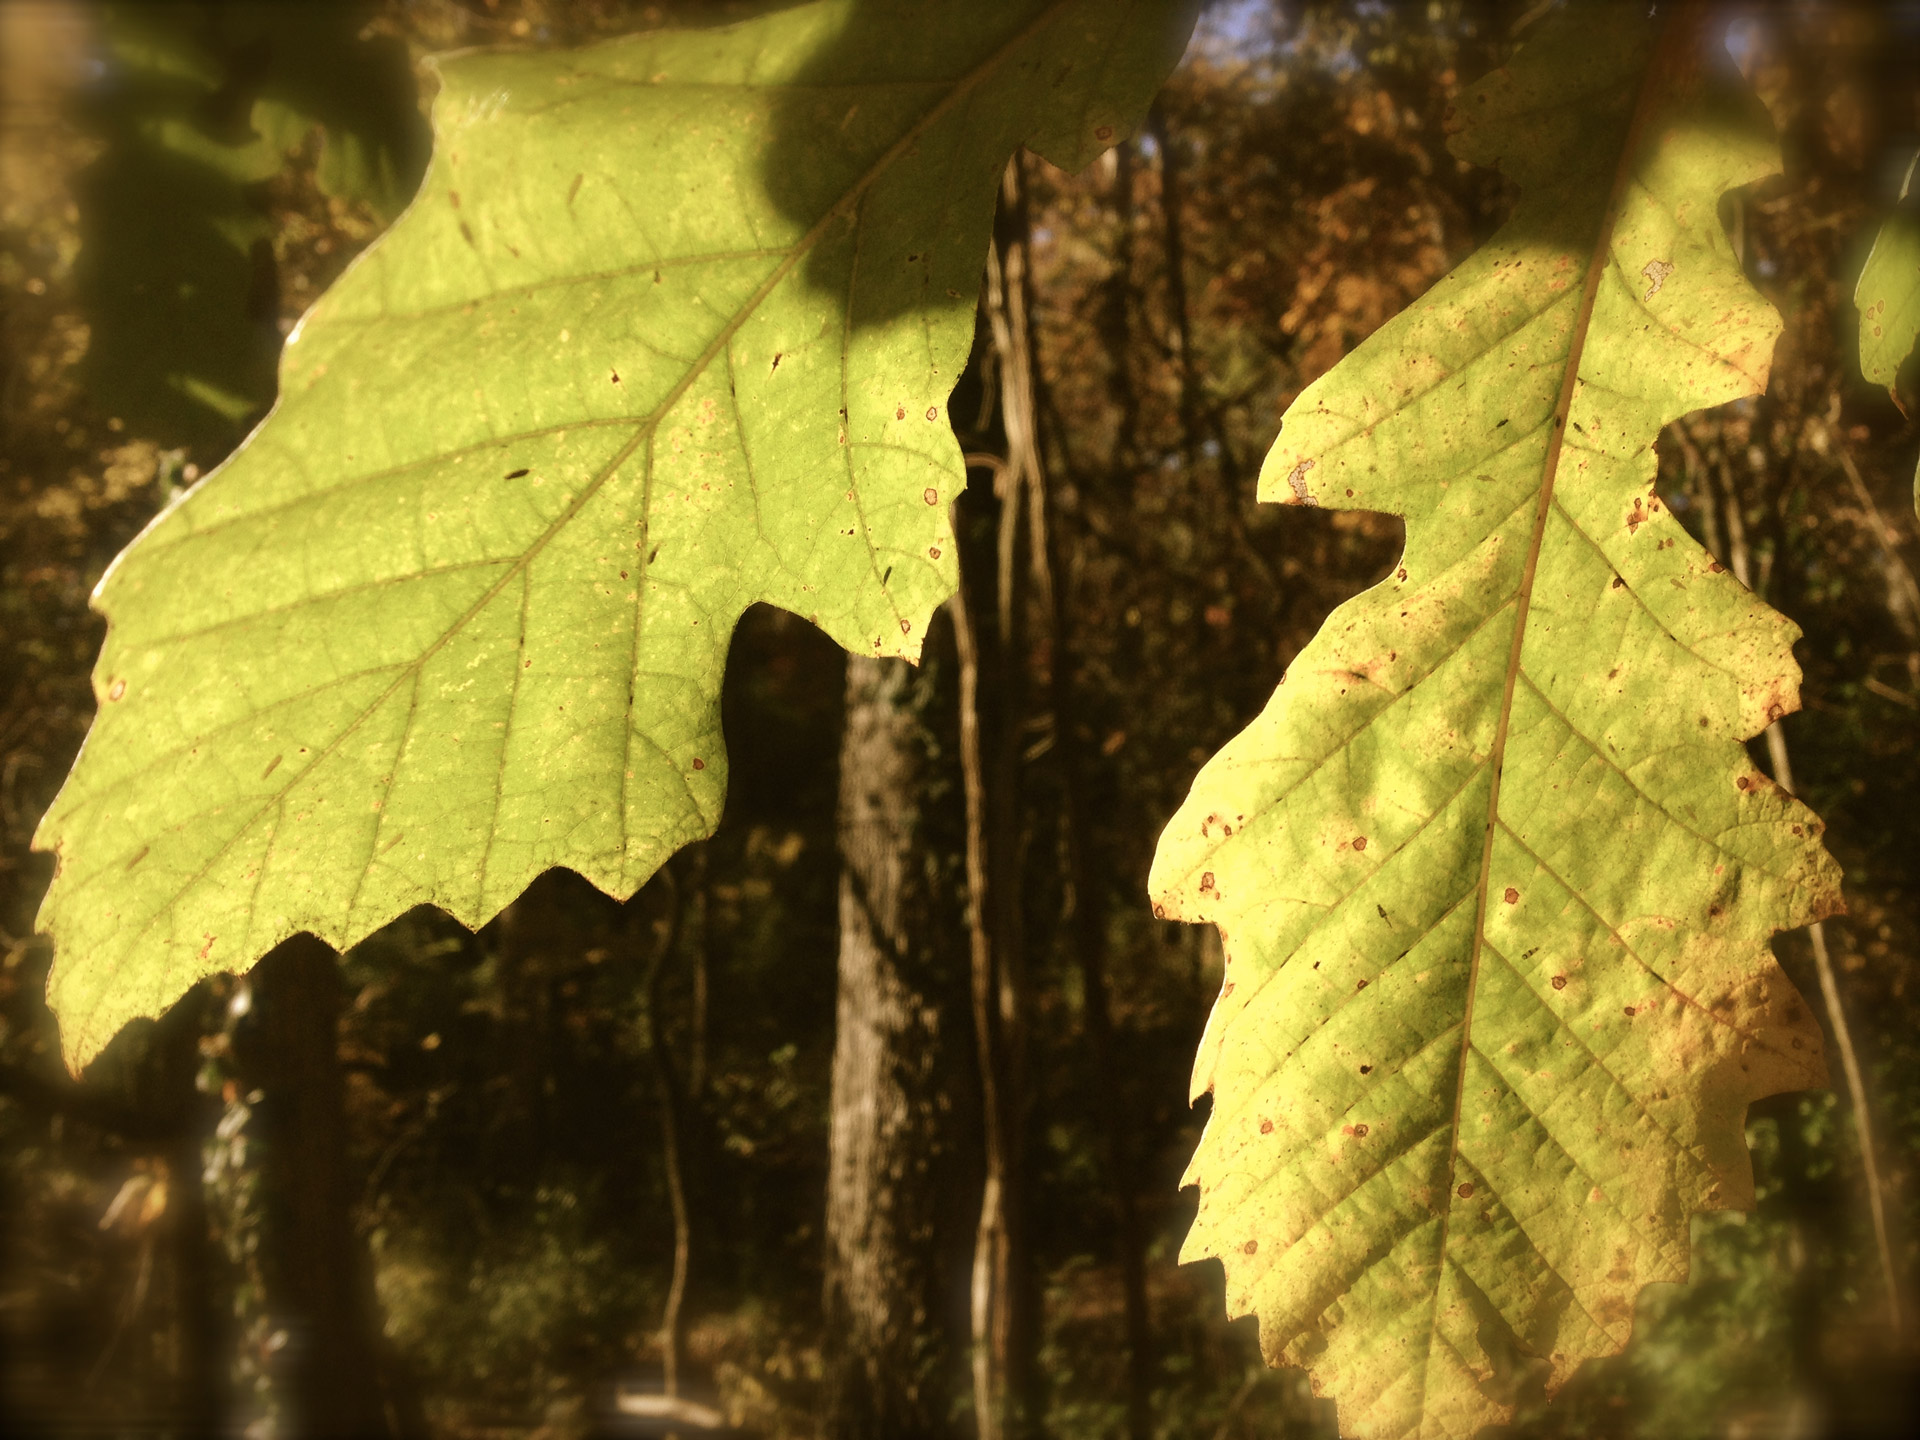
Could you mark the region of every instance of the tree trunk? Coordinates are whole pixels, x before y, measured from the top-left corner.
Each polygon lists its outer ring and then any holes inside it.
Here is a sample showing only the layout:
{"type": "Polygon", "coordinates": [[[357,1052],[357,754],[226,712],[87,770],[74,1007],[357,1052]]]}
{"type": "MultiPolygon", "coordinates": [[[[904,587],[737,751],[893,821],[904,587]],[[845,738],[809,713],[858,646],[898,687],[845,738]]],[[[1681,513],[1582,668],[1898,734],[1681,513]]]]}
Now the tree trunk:
{"type": "Polygon", "coordinates": [[[178,1422],[182,1435],[215,1434],[224,1428],[228,1403],[226,1327],[220,1301],[203,1178],[202,1147],[211,1129],[208,1103],[196,1084],[207,1005],[206,987],[202,983],[162,1018],[155,1038],[164,1072],[165,1111],[178,1124],[165,1148],[168,1201],[166,1213],[173,1267],[178,1422]]]}
{"type": "Polygon", "coordinates": [[[271,951],[253,972],[250,1021],[235,1037],[238,1060],[263,1093],[258,1110],[262,1218],[261,1265],[268,1312],[287,1342],[278,1352],[273,1382],[288,1414],[290,1434],[300,1437],[380,1437],[411,1429],[390,1413],[382,1383],[383,1367],[370,1258],[355,1229],[343,1081],[335,1041],[343,996],[334,951],[311,936],[297,936],[271,951]]]}
{"type": "Polygon", "coordinates": [[[839,895],[840,932],[826,1239],[824,1303],[828,1352],[824,1433],[838,1440],[906,1440],[945,1433],[942,1269],[943,1171],[952,1144],[945,1015],[954,970],[938,912],[925,812],[935,776],[919,695],[928,682],[903,661],[852,657],[848,661],[838,823],[842,865],[839,895]]]}

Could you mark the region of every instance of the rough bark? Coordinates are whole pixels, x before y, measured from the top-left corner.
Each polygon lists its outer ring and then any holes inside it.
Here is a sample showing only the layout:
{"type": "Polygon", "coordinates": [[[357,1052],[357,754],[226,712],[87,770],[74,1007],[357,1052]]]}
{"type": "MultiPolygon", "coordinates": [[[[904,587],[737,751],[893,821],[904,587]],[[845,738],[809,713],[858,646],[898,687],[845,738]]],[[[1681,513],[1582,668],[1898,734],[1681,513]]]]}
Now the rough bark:
{"type": "Polygon", "coordinates": [[[838,821],[842,865],[839,896],[840,931],[827,1216],[824,1304],[828,1350],[824,1433],[842,1440],[908,1440],[945,1433],[942,1247],[944,1172],[953,1134],[947,1053],[952,1041],[946,1021],[954,964],[939,919],[926,813],[938,780],[921,711],[928,680],[901,661],[855,657],[848,662],[838,821]]]}
{"type": "Polygon", "coordinates": [[[388,1403],[370,1256],[355,1228],[351,1212],[356,1192],[350,1164],[343,1075],[337,1057],[337,1028],[343,994],[333,950],[311,937],[300,935],[271,951],[252,974],[250,1020],[235,1036],[237,1058],[263,1095],[258,1110],[262,1220],[261,1266],[269,1313],[288,1339],[276,1356],[275,1388],[287,1410],[290,1434],[303,1440],[397,1435],[411,1430],[401,1409],[388,1403]]]}
{"type": "Polygon", "coordinates": [[[228,1338],[212,1251],[203,1178],[202,1146],[211,1128],[208,1102],[195,1085],[207,1005],[203,985],[161,1019],[156,1038],[164,1072],[165,1108],[174,1121],[164,1150],[168,1200],[166,1217],[173,1272],[178,1421],[184,1434],[215,1434],[223,1427],[229,1404],[226,1342],[228,1338]]]}

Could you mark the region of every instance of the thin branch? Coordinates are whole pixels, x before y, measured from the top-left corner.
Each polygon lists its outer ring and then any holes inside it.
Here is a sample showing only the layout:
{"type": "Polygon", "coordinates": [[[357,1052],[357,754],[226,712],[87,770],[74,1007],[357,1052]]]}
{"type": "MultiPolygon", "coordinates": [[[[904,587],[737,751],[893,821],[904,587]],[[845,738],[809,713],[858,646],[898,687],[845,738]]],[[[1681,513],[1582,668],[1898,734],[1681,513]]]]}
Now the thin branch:
{"type": "MultiPolygon", "coordinates": [[[[1901,1290],[1890,1241],[1883,1187],[1864,1079],[1828,949],[1823,922],[1814,921],[1808,930],[1822,997],[1841,1060],[1860,1146],[1867,1194],[1893,1330],[1897,1336],[1905,1330],[1901,1290]]],[[[1753,589],[1752,570],[1739,503],[1730,473],[1722,467],[1723,499],[1729,547],[1723,558],[1741,584],[1753,589]]],[[[1780,720],[1774,720],[1764,732],[1775,783],[1790,795],[1796,793],[1785,733],[1780,720]]],[[[1684,440],[1690,464],[1699,460],[1698,452],[1684,440]]]]}

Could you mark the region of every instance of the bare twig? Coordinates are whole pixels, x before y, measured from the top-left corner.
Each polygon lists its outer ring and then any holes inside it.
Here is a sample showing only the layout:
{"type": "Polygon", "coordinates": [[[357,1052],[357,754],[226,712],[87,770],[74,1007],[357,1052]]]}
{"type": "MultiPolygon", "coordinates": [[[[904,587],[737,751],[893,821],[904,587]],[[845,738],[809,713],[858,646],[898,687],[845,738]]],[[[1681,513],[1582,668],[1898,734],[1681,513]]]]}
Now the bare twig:
{"type": "Polygon", "coordinates": [[[1889,612],[1910,643],[1920,642],[1920,585],[1901,555],[1899,538],[1873,498],[1853,458],[1844,446],[1834,446],[1834,453],[1880,545],[1889,594],[1889,612]]]}
{"type": "MultiPolygon", "coordinates": [[[[1891,1248],[1882,1183],[1864,1079],[1829,954],[1823,923],[1817,920],[1808,928],[1822,997],[1841,1060],[1860,1146],[1868,1200],[1894,1332],[1902,1333],[1904,1322],[1898,1275],[1891,1248]]],[[[1730,473],[1723,468],[1724,501],[1729,547],[1723,558],[1741,584],[1753,589],[1752,569],[1740,507],[1730,473]]],[[[1764,732],[1775,783],[1790,794],[1796,793],[1784,729],[1777,719],[1764,732]]],[[[1698,452],[1683,438],[1691,468],[1698,460],[1698,452]]]]}
{"type": "Polygon", "coordinates": [[[653,1071],[660,1119],[664,1168],[673,1223],[674,1243],[672,1273],[660,1329],[664,1393],[669,1397],[677,1396],[684,1335],[683,1308],[690,1264],[691,1226],[683,1166],[683,1091],[667,1048],[663,990],[666,962],[677,940],[682,908],[679,885],[670,868],[660,873],[668,894],[666,911],[654,920],[653,944],[647,956],[644,978],[649,1062],[653,1071]]]}

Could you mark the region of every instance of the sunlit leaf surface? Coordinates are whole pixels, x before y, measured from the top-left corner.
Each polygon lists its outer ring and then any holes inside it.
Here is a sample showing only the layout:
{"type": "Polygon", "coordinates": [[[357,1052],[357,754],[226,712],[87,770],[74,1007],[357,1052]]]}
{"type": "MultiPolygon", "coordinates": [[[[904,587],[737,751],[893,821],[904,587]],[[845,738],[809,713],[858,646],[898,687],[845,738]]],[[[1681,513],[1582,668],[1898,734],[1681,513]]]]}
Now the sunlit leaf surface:
{"type": "Polygon", "coordinates": [[[1219,925],[1228,964],[1193,1077],[1214,1108],[1187,1178],[1202,1194],[1183,1258],[1220,1257],[1232,1312],[1256,1314],[1269,1359],[1308,1368],[1352,1437],[1467,1437],[1627,1340],[1640,1287],[1687,1274],[1689,1213],[1748,1204],[1753,1190],[1741,1122],[1752,1099],[1823,1081],[1820,1032],[1769,951],[1769,935],[1837,909],[1838,877],[1812,815],[1757,772],[1740,742],[1798,704],[1792,628],[1715,565],[1655,496],[1655,437],[1677,415],[1763,389],[1779,321],[1741,275],[1715,214],[1718,197],[1774,168],[1750,110],[1696,70],[1705,37],[1656,33],[1643,8],[1598,6],[1564,12],[1458,105],[1456,153],[1503,169],[1523,190],[1514,216],[1490,243],[1295,401],[1261,477],[1263,499],[1404,515],[1407,549],[1390,578],[1337,610],[1293,664],[1263,715],[1207,765],[1161,841],[1152,884],[1162,915],[1219,925]]]}
{"type": "Polygon", "coordinates": [[[49,988],[70,1063],[83,1064],[130,1017],[157,1012],[204,974],[241,967],[302,929],[343,947],[418,903],[483,923],[546,867],[568,866],[620,897],[718,820],[727,772],[717,702],[734,621],[758,600],[791,608],[863,654],[914,656],[955,575],[947,506],[964,477],[944,402],[966,359],[997,181],[1019,143],[1075,167],[1130,130],[1179,54],[1191,16],[1177,3],[1074,0],[993,6],[899,3],[811,4],[725,30],[644,35],[570,54],[473,54],[445,64],[432,163],[413,206],[320,302],[287,345],[278,408],[229,463],[156,521],[109,572],[96,600],[112,624],[95,679],[101,715],[35,842],[60,855],[42,919],[58,946],[49,988]]]}

